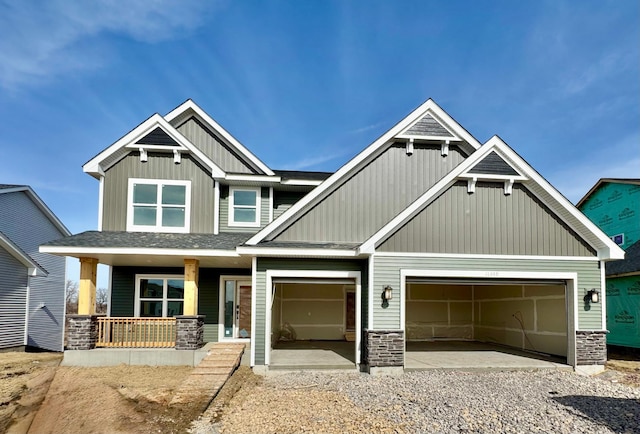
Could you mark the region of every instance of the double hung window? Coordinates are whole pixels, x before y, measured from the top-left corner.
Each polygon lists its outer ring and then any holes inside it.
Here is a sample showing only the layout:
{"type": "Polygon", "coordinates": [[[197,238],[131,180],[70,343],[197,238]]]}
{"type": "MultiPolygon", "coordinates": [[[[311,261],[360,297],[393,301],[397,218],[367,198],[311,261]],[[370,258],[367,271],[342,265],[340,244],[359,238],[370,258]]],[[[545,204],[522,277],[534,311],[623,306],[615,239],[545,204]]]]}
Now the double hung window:
{"type": "Polygon", "coordinates": [[[153,180],[143,179],[129,179],[127,221],[127,231],[179,232],[189,232],[190,203],[190,181],[153,180]]]}
{"type": "Polygon", "coordinates": [[[184,296],[184,280],[182,276],[137,276],[135,316],[142,317],[171,317],[183,314],[184,296]]]}
{"type": "Polygon", "coordinates": [[[228,221],[230,226],[260,227],[260,188],[253,189],[249,188],[237,188],[231,187],[229,191],[229,216],[228,221]]]}

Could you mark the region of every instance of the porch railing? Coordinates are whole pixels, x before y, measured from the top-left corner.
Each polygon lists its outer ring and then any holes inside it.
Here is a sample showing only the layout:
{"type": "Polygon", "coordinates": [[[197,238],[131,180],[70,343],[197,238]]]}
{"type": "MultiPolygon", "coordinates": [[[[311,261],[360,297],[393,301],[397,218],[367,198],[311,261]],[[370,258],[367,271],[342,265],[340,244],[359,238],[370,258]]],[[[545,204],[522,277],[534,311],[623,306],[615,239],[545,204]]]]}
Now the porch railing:
{"type": "Polygon", "coordinates": [[[145,348],[160,348],[175,347],[176,335],[176,322],[175,318],[151,318],[129,317],[103,317],[98,319],[98,336],[96,345],[98,347],[145,348]]]}

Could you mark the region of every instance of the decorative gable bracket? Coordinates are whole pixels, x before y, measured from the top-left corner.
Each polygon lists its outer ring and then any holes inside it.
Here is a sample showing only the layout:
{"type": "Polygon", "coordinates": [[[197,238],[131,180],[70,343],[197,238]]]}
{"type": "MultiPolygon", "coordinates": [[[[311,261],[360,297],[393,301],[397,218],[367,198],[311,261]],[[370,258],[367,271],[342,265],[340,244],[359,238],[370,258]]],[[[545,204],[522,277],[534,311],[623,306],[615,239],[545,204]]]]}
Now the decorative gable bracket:
{"type": "Polygon", "coordinates": [[[476,185],[478,181],[487,181],[491,182],[502,181],[504,184],[504,195],[512,195],[513,186],[516,181],[520,182],[528,180],[528,178],[524,176],[515,176],[493,175],[478,175],[464,174],[459,177],[459,179],[466,179],[467,183],[467,192],[470,194],[476,193],[475,192],[476,185]]]}

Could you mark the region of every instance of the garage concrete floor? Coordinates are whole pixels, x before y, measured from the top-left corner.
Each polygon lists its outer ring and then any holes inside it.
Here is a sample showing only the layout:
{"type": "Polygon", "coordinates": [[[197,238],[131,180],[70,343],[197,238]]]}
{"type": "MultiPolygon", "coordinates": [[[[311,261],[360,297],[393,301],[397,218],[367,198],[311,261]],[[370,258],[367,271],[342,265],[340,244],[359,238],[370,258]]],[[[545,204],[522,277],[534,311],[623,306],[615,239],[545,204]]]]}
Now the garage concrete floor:
{"type": "MultiPolygon", "coordinates": [[[[572,369],[563,358],[526,352],[502,346],[470,341],[431,341],[427,342],[408,342],[405,357],[405,370],[452,369],[472,370],[527,369],[572,369]]],[[[294,342],[279,342],[271,352],[270,369],[355,369],[355,346],[354,342],[336,341],[296,341],[294,342]]]]}

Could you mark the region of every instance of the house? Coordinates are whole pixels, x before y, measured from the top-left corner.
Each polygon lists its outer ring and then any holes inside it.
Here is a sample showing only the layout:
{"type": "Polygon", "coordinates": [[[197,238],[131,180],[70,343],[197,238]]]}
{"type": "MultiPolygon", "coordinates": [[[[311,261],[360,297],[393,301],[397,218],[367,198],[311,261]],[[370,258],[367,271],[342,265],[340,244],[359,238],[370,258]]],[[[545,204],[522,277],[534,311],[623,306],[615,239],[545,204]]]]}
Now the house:
{"type": "Polygon", "coordinates": [[[71,234],[55,215],[29,186],[0,184],[0,349],[14,349],[35,348],[53,351],[62,351],[65,308],[65,258],[39,252],[39,245],[71,234]]]}
{"type": "Polygon", "coordinates": [[[578,203],[577,207],[615,242],[626,251],[625,260],[606,263],[606,307],[608,334],[606,343],[620,346],[640,348],[640,179],[603,178],[598,181],[578,203]]]}
{"type": "Polygon", "coordinates": [[[402,371],[411,345],[439,340],[483,341],[562,357],[566,363],[586,372],[600,370],[606,359],[604,302],[590,301],[604,286],[604,261],[622,258],[625,253],[496,135],[482,145],[431,99],[425,102],[333,174],[271,170],[190,99],[165,116],[155,114],[86,163],[82,169],[100,182],[98,231],[85,232],[42,245],[41,251],[81,259],[79,312],[70,341],[75,349],[125,345],[141,341],[183,349],[197,348],[204,341],[240,341],[249,343],[251,364],[256,372],[266,372],[285,341],[346,341],[354,364],[373,373],[402,371]],[[96,263],[111,265],[109,318],[94,315],[96,263]],[[145,338],[137,331],[150,327],[155,331],[145,338]]]}

